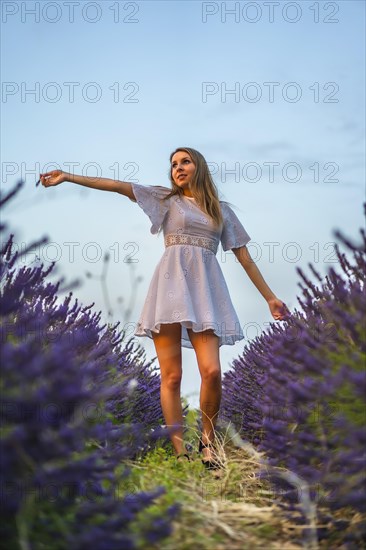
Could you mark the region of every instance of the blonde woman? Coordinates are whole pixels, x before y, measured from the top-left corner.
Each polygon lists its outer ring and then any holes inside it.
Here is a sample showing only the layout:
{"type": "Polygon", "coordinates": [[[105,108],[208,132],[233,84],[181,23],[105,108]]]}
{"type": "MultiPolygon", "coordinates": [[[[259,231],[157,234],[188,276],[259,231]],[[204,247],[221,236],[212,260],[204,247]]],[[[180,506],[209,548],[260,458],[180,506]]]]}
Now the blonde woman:
{"type": "Polygon", "coordinates": [[[170,174],[171,188],[156,186],[146,186],[103,178],[94,178],[70,174],[57,170],[40,175],[40,181],[45,188],[67,181],[96,189],[116,192],[127,197],[141,207],[152,223],[151,233],[156,234],[163,230],[165,245],[165,251],[154,272],[135,334],[152,338],[156,349],[161,375],[161,403],[166,425],[174,427],[171,439],[177,458],[191,458],[185,451],[183,439],[183,419],[180,392],[182,372],[182,346],[194,349],[201,377],[200,404],[202,415],[202,434],[198,451],[203,452],[202,461],[209,470],[218,467],[214,457],[215,428],[220,407],[221,395],[221,372],[219,350],[220,345],[231,345],[244,337],[220,267],[216,257],[216,252],[220,241],[224,251],[231,249],[258,290],[267,302],[272,316],[277,320],[282,320],[288,312],[285,304],[277,298],[265,281],[256,265],[252,260],[246,246],[250,238],[240,221],[227,203],[219,200],[217,191],[204,158],[197,150],[181,146],[170,155],[170,174]]]}

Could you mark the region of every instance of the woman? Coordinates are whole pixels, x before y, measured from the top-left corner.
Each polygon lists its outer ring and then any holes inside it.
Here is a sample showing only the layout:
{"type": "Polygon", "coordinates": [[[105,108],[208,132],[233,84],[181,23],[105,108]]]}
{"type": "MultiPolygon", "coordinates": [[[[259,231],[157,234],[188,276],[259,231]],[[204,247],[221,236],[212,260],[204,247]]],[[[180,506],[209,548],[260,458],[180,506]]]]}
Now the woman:
{"type": "Polygon", "coordinates": [[[225,251],[231,249],[258,290],[267,302],[274,320],[282,320],[288,312],[285,304],[276,297],[267,284],[250,256],[246,246],[250,238],[237,217],[227,203],[220,201],[204,157],[196,150],[184,147],[176,149],[170,156],[170,172],[171,188],[156,186],[147,186],[101,178],[94,178],[69,174],[57,170],[40,175],[40,181],[45,188],[68,181],[92,188],[116,192],[125,196],[139,205],[152,221],[151,233],[155,234],[163,230],[166,250],[155,270],[141,315],[135,332],[135,336],[147,336],[153,339],[161,371],[161,403],[166,425],[175,427],[171,439],[177,458],[190,457],[183,451],[183,421],[180,391],[182,372],[181,346],[194,348],[201,377],[200,404],[202,415],[202,433],[199,449],[203,454],[202,462],[209,469],[217,467],[213,454],[216,424],[221,400],[221,371],[219,355],[219,347],[226,344],[231,345],[244,337],[220,267],[215,255],[220,241],[225,251]]]}

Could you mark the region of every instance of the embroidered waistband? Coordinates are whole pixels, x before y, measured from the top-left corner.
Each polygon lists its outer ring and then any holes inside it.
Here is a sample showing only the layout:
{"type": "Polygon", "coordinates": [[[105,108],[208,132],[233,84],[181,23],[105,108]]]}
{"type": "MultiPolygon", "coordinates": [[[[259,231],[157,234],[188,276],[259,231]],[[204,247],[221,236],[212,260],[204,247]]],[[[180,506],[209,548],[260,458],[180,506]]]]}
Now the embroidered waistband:
{"type": "Polygon", "coordinates": [[[191,245],[201,247],[209,250],[216,254],[217,250],[217,242],[213,239],[205,237],[194,236],[185,234],[169,234],[165,236],[165,245],[166,247],[174,245],[191,245]]]}

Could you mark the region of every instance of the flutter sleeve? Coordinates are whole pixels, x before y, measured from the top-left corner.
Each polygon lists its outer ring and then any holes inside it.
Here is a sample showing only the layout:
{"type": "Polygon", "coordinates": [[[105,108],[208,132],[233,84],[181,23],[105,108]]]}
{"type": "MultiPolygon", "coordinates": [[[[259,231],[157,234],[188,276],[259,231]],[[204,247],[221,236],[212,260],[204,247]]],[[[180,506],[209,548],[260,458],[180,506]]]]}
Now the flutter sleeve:
{"type": "Polygon", "coordinates": [[[245,246],[250,241],[250,237],[244,228],[242,224],[234,212],[228,204],[224,202],[220,202],[223,219],[223,227],[220,240],[224,251],[245,246]]]}
{"type": "Polygon", "coordinates": [[[143,186],[132,182],[132,187],[136,200],[131,202],[136,202],[142,209],[149,218],[152,224],[150,231],[153,234],[157,234],[169,209],[170,199],[163,200],[172,190],[168,188],[159,186],[143,186]]]}

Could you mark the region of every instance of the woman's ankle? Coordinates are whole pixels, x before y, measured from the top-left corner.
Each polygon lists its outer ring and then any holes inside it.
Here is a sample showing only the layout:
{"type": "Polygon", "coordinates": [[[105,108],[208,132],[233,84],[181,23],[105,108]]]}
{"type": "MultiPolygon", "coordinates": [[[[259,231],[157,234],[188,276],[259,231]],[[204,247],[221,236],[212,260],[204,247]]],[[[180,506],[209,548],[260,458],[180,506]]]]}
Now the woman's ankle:
{"type": "Polygon", "coordinates": [[[172,442],[173,450],[176,456],[177,456],[186,452],[186,449],[183,441],[179,439],[174,439],[176,440],[172,440],[172,442]]]}
{"type": "Polygon", "coordinates": [[[210,432],[205,432],[203,431],[201,435],[201,440],[204,446],[205,445],[211,445],[214,443],[215,439],[215,435],[214,431],[211,430],[210,432]]]}

